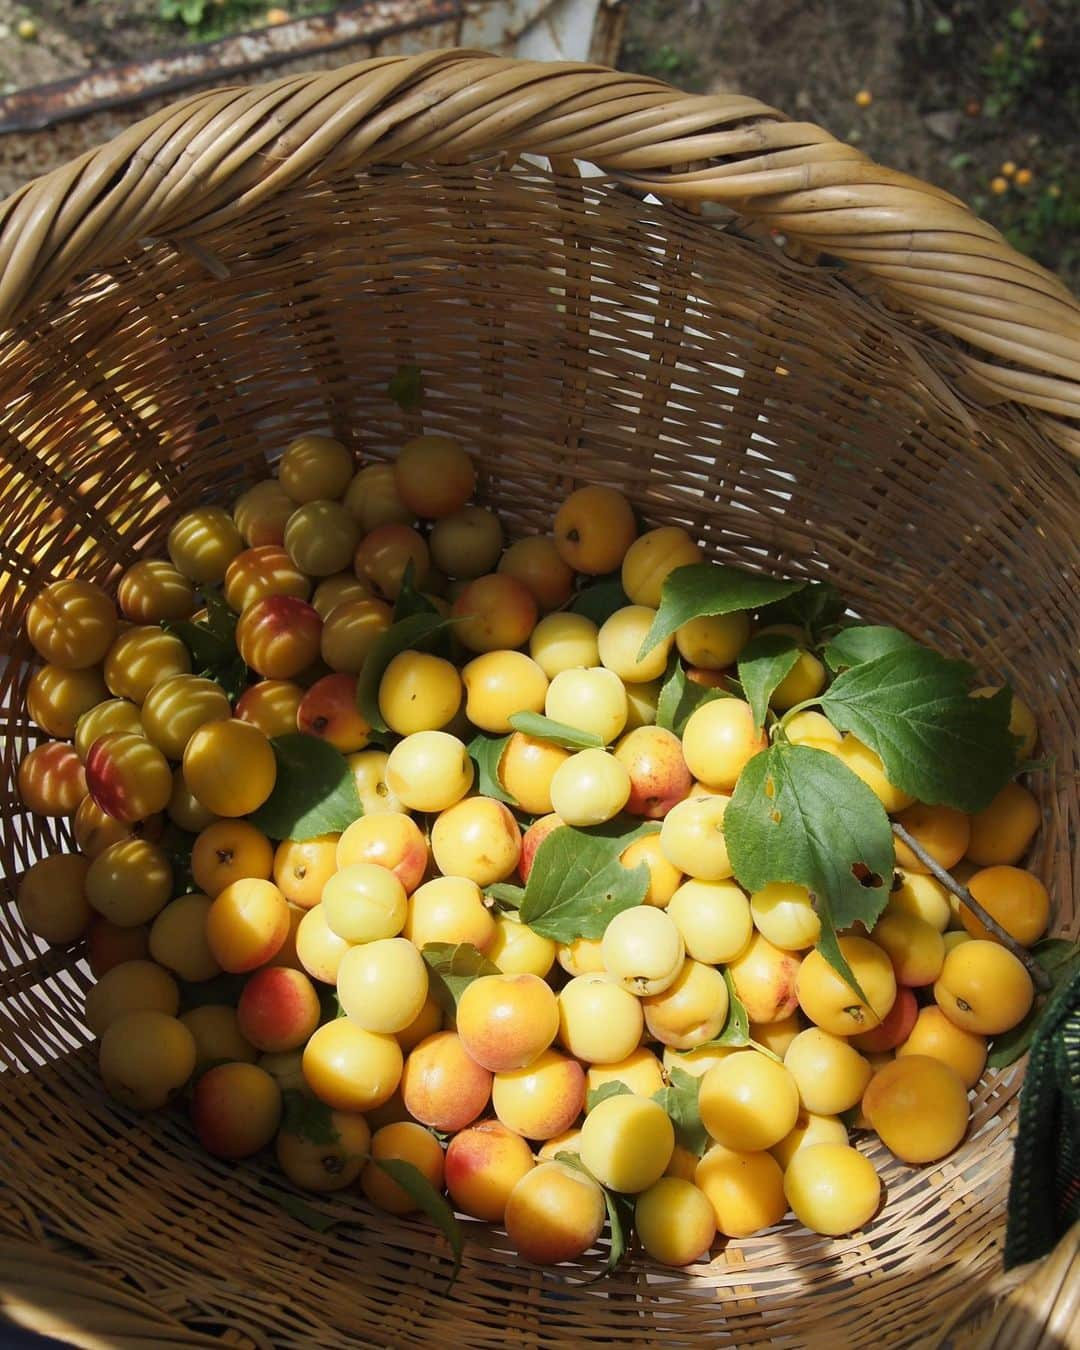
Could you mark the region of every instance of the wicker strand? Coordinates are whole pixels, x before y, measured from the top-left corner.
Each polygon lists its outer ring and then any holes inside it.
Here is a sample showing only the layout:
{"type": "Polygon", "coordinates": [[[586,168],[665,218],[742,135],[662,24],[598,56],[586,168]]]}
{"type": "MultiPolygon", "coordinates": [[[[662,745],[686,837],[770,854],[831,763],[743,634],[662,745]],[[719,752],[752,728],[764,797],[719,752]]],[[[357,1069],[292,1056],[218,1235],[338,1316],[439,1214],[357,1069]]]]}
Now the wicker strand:
{"type": "MultiPolygon", "coordinates": [[[[897,303],[991,359],[964,358],[983,395],[1010,398],[1044,413],[1046,421],[1080,417],[1080,307],[1056,279],[1016,251],[951,195],[877,164],[812,124],[793,122],[753,99],[729,95],[686,97],[655,81],[584,64],[515,62],[471,52],[447,51],[361,62],[337,71],[291,77],[254,90],[229,89],[204,93],[152,116],[105,146],[21,189],[0,210],[0,324],[10,324],[78,274],[111,264],[139,239],[196,235],[236,222],[311,174],[356,170],[382,162],[461,161],[498,152],[588,159],[629,187],[686,204],[717,202],[849,262],[885,287],[897,303]]],[[[1075,438],[1066,429],[1058,440],[1072,447],[1075,438]]]]}

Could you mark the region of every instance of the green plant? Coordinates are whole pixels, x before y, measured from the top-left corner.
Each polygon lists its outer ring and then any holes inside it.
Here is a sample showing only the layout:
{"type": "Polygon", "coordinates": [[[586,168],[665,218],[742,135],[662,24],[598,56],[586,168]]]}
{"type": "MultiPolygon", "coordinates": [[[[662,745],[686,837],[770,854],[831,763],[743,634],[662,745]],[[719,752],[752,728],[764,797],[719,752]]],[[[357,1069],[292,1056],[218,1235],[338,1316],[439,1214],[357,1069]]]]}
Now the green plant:
{"type": "Polygon", "coordinates": [[[1043,70],[1045,38],[1040,29],[1033,28],[1026,12],[1018,7],[1009,12],[1005,34],[991,47],[989,59],[982,69],[988,81],[989,90],[983,102],[983,113],[990,117],[996,117],[1013,108],[1031,88],[1043,70]]]}

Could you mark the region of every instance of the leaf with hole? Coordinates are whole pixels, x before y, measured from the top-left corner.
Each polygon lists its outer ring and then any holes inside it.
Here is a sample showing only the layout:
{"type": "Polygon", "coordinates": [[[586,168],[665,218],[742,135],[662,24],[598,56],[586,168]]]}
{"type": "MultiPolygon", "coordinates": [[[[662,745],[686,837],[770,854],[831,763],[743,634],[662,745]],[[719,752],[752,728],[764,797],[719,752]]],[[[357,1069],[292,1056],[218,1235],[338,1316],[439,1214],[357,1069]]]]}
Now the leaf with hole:
{"type": "Polygon", "coordinates": [[[760,728],[764,725],[770,698],[777,687],[793,669],[798,659],[800,648],[792,638],[781,634],[761,634],[750,641],[739,656],[737,665],[738,677],[753,714],[755,725],[760,728]]]}
{"type": "Polygon", "coordinates": [[[807,887],[821,922],[820,951],[857,992],[861,992],[836,940],[836,931],[860,921],[870,930],[888,901],[895,860],[892,831],[887,815],[874,793],[836,757],[822,750],[780,742],[750,759],[740,775],[724,818],[724,831],[735,878],[751,894],[774,882],[793,882],[807,887]]]}
{"type": "Polygon", "coordinates": [[[325,834],[340,833],[363,813],[353,774],[341,752],[319,737],[295,733],[271,739],[277,767],[275,784],[270,796],[248,819],[271,839],[301,841],[325,834]]]}
{"type": "Polygon", "coordinates": [[[919,646],[905,646],[850,668],[839,675],[821,699],[821,709],[839,730],[850,732],[879,755],[889,782],[925,803],[948,805],[970,813],[982,810],[1013,775],[1016,760],[1015,741],[1008,729],[1012,695],[1006,688],[989,698],[970,697],[971,667],[919,646]]]}
{"type": "Polygon", "coordinates": [[[645,862],[629,869],[620,862],[621,855],[633,841],[660,829],[655,823],[629,825],[619,819],[586,830],[562,825],[547,835],[536,849],[520,911],[522,921],[540,935],[565,944],[579,937],[600,938],[614,915],[643,902],[649,883],[649,871],[645,862]]]}
{"type": "Polygon", "coordinates": [[[420,952],[428,967],[430,992],[444,1012],[452,1018],[456,1015],[457,1005],[465,989],[478,977],[500,973],[499,967],[470,943],[426,943],[420,952]]]}
{"type": "Polygon", "coordinates": [[[578,729],[534,712],[522,711],[512,714],[508,719],[514,730],[532,738],[548,742],[569,750],[578,750],[592,748],[603,748],[605,743],[599,735],[578,729]]]}
{"type": "Polygon", "coordinates": [[[638,653],[640,659],[686,623],[695,618],[755,609],[798,591],[806,584],[801,581],[786,581],[722,564],[702,563],[676,568],[663,582],[660,607],[638,653]]]}

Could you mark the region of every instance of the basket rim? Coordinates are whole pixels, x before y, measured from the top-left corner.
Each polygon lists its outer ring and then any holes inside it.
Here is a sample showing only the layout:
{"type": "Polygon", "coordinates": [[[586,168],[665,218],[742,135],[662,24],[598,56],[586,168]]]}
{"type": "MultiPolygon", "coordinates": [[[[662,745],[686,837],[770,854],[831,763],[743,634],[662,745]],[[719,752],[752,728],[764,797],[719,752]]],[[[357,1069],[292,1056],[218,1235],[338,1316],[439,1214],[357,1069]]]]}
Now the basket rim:
{"type": "Polygon", "coordinates": [[[946,191],[879,164],[822,129],[742,95],[686,95],[655,79],[583,63],[537,62],[445,48],[413,56],[376,57],[334,70],[203,92],[168,105],[103,145],[21,187],[0,206],[0,328],[15,326],[79,275],[100,270],[148,240],[187,241],[233,224],[311,176],[358,171],[377,164],[458,163],[500,155],[503,170],[527,153],[560,164],[589,160],[626,191],[655,195],[667,206],[700,212],[704,203],[718,203],[813,252],[843,262],[891,306],[955,339],[969,396],[977,401],[1011,401],[1026,408],[1043,434],[1075,456],[1080,451],[1080,304],[1058,278],[1008,244],[999,233],[946,191]]]}

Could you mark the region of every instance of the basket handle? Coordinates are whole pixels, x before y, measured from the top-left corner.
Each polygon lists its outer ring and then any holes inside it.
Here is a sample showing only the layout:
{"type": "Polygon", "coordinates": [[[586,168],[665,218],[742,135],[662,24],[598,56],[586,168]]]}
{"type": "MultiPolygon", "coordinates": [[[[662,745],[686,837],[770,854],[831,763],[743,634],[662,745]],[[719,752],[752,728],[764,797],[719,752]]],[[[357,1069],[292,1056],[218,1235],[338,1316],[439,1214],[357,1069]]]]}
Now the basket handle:
{"type": "Polygon", "coordinates": [[[0,328],[57,293],[70,278],[116,260],[142,239],[190,237],[233,222],[306,176],[406,161],[456,162],[500,152],[589,160],[629,188],[688,205],[714,201],[843,261],[876,283],[885,298],[962,341],[960,357],[983,399],[1014,401],[1040,413],[1043,427],[1074,452],[1080,451],[1080,435],[1065,419],[1080,418],[1080,306],[1057,278],[1007,244],[998,233],[945,191],[881,166],[813,124],[793,121],[754,99],[732,95],[690,96],[652,79],[584,64],[516,61],[468,51],[436,51],[417,56],[376,58],[329,72],[294,76],[265,85],[211,90],[165,108],[96,149],[21,188],[0,207],[0,328]]]}

